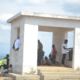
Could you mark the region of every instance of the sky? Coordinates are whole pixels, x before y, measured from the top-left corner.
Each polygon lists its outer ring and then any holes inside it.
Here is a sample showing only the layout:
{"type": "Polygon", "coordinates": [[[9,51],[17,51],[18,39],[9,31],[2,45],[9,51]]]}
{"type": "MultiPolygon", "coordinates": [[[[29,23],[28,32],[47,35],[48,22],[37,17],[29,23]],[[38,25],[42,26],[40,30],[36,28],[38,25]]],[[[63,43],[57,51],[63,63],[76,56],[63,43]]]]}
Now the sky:
{"type": "MultiPolygon", "coordinates": [[[[8,53],[10,53],[10,38],[11,34],[10,36],[11,31],[11,27],[10,27],[11,25],[5,21],[7,21],[7,19],[8,19],[14,15],[22,11],[31,12],[45,13],[54,14],[69,15],[76,16],[80,16],[80,0],[0,0],[0,55],[4,55],[8,53]]],[[[44,46],[45,53],[48,54],[51,50],[52,40],[51,42],[52,38],[52,33],[49,33],[45,32],[47,33],[41,32],[39,32],[39,39],[40,39],[44,46]],[[42,38],[45,37],[45,40],[42,38]],[[48,42],[48,45],[45,44],[48,42]]],[[[70,46],[68,47],[72,47],[73,46],[72,41],[73,36],[73,32],[70,32],[68,37],[69,39],[69,44],[70,46]]]]}

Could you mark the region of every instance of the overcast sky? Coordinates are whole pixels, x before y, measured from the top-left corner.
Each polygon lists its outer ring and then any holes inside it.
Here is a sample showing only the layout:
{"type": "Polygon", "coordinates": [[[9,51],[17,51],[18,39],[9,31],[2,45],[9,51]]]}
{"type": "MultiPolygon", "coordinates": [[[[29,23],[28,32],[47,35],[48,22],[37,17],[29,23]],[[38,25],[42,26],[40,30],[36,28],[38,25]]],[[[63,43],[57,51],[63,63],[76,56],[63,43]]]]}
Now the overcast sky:
{"type": "MultiPolygon", "coordinates": [[[[11,27],[10,27],[11,25],[7,23],[6,24],[6,20],[13,16],[14,15],[22,11],[30,12],[34,12],[47,13],[54,14],[69,15],[76,16],[80,16],[80,0],[0,0],[0,54],[3,54],[10,53],[10,49],[9,51],[10,45],[10,35],[11,29],[10,31],[11,27]]],[[[51,46],[50,48],[51,44],[51,41],[50,41],[52,37],[52,33],[39,33],[39,40],[40,38],[42,42],[44,45],[45,50],[44,48],[45,52],[46,50],[46,54],[50,52],[51,50],[51,46]],[[45,34],[46,39],[45,37],[45,40],[42,39],[45,34]],[[46,45],[46,42],[48,42],[49,46],[46,45]]],[[[71,32],[69,36],[69,42],[70,40],[72,41],[73,34],[71,32]]],[[[71,41],[69,45],[71,45],[72,47],[72,43],[71,41]]]]}

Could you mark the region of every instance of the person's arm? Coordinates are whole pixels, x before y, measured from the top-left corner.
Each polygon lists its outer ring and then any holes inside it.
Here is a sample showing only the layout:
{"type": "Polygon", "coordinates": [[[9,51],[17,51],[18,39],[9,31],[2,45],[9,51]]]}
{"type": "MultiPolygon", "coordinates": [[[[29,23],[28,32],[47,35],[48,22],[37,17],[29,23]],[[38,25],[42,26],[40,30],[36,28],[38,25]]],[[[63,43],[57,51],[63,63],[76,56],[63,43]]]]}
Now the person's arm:
{"type": "Polygon", "coordinates": [[[65,48],[65,46],[63,46],[63,48],[69,50],[71,48],[65,48]]]}
{"type": "Polygon", "coordinates": [[[64,49],[66,49],[67,51],[71,51],[71,48],[65,48],[63,45],[64,49]]]}
{"type": "Polygon", "coordinates": [[[57,51],[54,52],[58,55],[57,51]]]}
{"type": "Polygon", "coordinates": [[[68,49],[64,47],[66,46],[64,46],[62,47],[65,49],[68,49]]]}

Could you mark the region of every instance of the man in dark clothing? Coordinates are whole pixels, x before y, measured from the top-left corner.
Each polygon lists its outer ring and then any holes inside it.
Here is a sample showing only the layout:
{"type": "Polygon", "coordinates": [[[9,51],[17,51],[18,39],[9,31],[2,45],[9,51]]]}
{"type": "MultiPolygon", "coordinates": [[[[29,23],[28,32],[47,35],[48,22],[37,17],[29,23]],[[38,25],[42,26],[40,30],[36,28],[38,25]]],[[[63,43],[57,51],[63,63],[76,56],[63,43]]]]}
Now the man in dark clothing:
{"type": "Polygon", "coordinates": [[[64,64],[66,56],[66,55],[69,48],[67,48],[68,39],[67,41],[66,38],[62,46],[62,55],[63,53],[62,60],[62,66],[65,66],[65,62],[64,64]]]}
{"type": "Polygon", "coordinates": [[[9,67],[9,55],[8,53],[4,59],[7,59],[7,64],[2,66],[5,68],[3,69],[8,69],[9,67]]]}
{"type": "Polygon", "coordinates": [[[41,42],[40,41],[39,39],[38,42],[38,65],[41,65],[42,56],[44,56],[43,46],[41,42]]]}

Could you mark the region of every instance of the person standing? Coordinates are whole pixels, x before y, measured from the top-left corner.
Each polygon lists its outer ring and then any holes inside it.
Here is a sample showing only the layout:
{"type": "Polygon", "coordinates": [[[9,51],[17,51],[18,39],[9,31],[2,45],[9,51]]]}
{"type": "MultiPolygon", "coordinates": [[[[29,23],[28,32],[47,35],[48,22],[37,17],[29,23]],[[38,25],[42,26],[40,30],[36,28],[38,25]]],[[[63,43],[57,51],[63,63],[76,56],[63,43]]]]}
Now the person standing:
{"type": "Polygon", "coordinates": [[[20,41],[19,36],[17,40],[16,39],[14,46],[15,44],[15,50],[19,50],[19,45],[20,41]]]}
{"type": "Polygon", "coordinates": [[[62,66],[65,66],[64,62],[66,57],[68,47],[67,49],[67,46],[68,40],[66,38],[62,46],[62,55],[63,53],[62,62],[62,66]]]}
{"type": "Polygon", "coordinates": [[[52,45],[52,60],[53,64],[55,64],[56,54],[58,55],[56,49],[55,50],[55,45],[52,45]]]}
{"type": "Polygon", "coordinates": [[[43,50],[43,46],[41,42],[40,41],[39,39],[38,42],[38,65],[41,65],[41,62],[43,50]]]}

